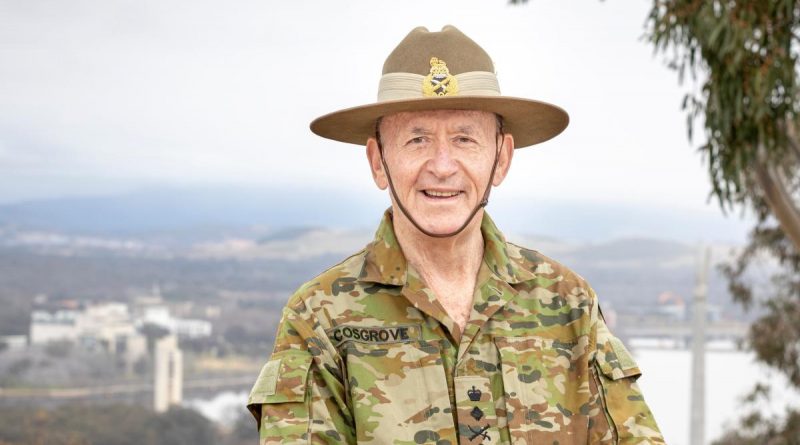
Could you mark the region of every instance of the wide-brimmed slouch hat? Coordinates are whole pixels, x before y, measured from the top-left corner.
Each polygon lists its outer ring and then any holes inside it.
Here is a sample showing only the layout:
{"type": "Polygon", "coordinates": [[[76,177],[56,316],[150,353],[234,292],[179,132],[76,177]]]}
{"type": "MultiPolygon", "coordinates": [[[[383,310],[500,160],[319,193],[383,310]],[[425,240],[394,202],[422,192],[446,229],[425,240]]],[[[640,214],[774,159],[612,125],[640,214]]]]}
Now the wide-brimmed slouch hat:
{"type": "Polygon", "coordinates": [[[504,132],[512,134],[517,148],[534,145],[553,138],[565,129],[569,121],[568,114],[560,107],[544,102],[530,99],[502,96],[492,60],[480,46],[456,28],[448,25],[439,32],[430,32],[424,27],[415,28],[402,40],[385,61],[379,85],[377,102],[345,109],[319,117],[311,123],[311,130],[321,137],[364,146],[368,138],[375,135],[375,124],[380,117],[401,112],[450,109],[488,111],[499,115],[503,118],[504,132]]]}

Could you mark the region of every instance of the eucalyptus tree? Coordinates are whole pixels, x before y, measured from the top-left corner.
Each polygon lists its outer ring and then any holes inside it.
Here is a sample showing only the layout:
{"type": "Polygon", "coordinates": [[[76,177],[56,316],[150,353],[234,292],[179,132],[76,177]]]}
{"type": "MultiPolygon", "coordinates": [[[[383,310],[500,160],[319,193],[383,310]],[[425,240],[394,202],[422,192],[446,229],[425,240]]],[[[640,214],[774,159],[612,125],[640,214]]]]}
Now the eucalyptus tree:
{"type": "MultiPolygon", "coordinates": [[[[760,312],[749,333],[749,344],[759,359],[784,373],[795,390],[800,390],[800,137],[798,75],[798,54],[800,50],[800,0],[654,0],[646,24],[646,37],[656,52],[665,54],[682,83],[689,75],[699,87],[696,92],[687,92],[683,99],[683,107],[687,114],[688,138],[693,141],[696,125],[702,127],[704,137],[699,146],[708,169],[712,192],[724,213],[737,209],[753,211],[758,220],[750,235],[748,244],[733,262],[723,267],[733,297],[747,308],[757,303],[760,312]],[[753,285],[753,267],[765,254],[777,260],[779,270],[771,276],[769,286],[753,285]]],[[[788,409],[785,416],[770,416],[756,409],[742,420],[742,428],[730,431],[720,442],[731,444],[796,444],[800,435],[800,411],[788,409]]],[[[757,385],[750,399],[756,399],[767,393],[765,386],[757,385]]]]}
{"type": "Polygon", "coordinates": [[[690,140],[695,122],[702,122],[706,141],[699,147],[706,161],[714,195],[725,210],[739,204],[754,208],[760,220],[775,220],[795,252],[800,251],[800,134],[797,121],[800,104],[797,81],[798,33],[800,3],[792,0],[748,1],[727,1],[655,0],[650,13],[646,33],[656,49],[672,54],[671,66],[677,70],[682,82],[688,70],[694,78],[702,77],[700,93],[686,93],[683,104],[688,113],[687,118],[690,140]]]}
{"type": "MultiPolygon", "coordinates": [[[[698,149],[704,154],[714,194],[725,212],[736,207],[753,209],[758,221],[750,234],[748,245],[733,263],[722,267],[729,279],[729,288],[735,299],[747,307],[757,303],[761,313],[751,326],[748,343],[759,359],[784,373],[795,390],[800,388],[800,132],[798,118],[800,99],[798,88],[798,53],[800,49],[800,2],[791,0],[747,1],[721,1],[655,0],[649,15],[646,34],[656,50],[670,54],[670,63],[683,82],[688,72],[700,83],[699,93],[687,93],[683,101],[687,116],[689,139],[693,138],[693,127],[698,121],[703,125],[705,140],[698,149]],[[746,274],[764,253],[777,260],[779,270],[771,276],[769,285],[754,286],[746,274]]],[[[800,436],[800,413],[791,410],[782,418],[767,416],[757,409],[743,420],[744,430],[730,432],[723,443],[790,443],[800,436]]],[[[765,388],[758,385],[752,397],[765,393],[765,388]]]]}
{"type": "MultiPolygon", "coordinates": [[[[655,0],[647,21],[647,35],[656,50],[671,55],[670,63],[682,82],[688,72],[700,85],[699,93],[687,93],[682,103],[687,115],[688,136],[692,140],[694,124],[701,122],[706,140],[698,148],[704,155],[714,195],[725,212],[737,207],[753,209],[758,222],[749,235],[749,243],[734,262],[723,267],[732,295],[747,308],[758,302],[761,316],[750,325],[749,344],[759,359],[784,373],[795,390],[800,389],[800,132],[798,118],[800,99],[798,88],[798,53],[800,49],[800,2],[793,0],[748,1],[736,0],[723,1],[655,0]],[[769,286],[753,285],[746,274],[764,253],[776,259],[779,269],[771,277],[769,286]]],[[[730,431],[718,442],[729,444],[795,444],[800,436],[800,412],[789,407],[784,417],[766,414],[757,404],[742,420],[740,427],[730,431]]],[[[753,400],[768,395],[769,388],[758,384],[749,398],[753,400]]]]}

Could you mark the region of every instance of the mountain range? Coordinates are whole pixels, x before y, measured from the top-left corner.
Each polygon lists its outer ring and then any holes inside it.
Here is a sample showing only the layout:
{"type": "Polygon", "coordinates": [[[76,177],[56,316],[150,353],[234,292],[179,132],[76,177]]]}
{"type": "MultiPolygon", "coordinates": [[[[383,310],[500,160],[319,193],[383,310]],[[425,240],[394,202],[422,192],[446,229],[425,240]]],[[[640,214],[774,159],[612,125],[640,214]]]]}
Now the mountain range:
{"type": "MultiPolygon", "coordinates": [[[[312,227],[373,230],[389,203],[387,198],[373,191],[362,193],[332,187],[324,190],[292,187],[230,187],[159,187],[142,189],[116,195],[80,196],[28,201],[0,205],[0,226],[80,234],[137,235],[164,233],[180,234],[190,232],[195,236],[202,233],[213,234],[221,231],[262,229],[270,233],[312,227]]],[[[602,241],[624,238],[649,238],[694,243],[699,241],[742,243],[749,223],[735,217],[724,218],[716,208],[703,211],[678,209],[659,205],[657,198],[648,205],[548,200],[535,201],[497,195],[486,208],[504,232],[528,236],[549,237],[561,240],[602,241]]]]}

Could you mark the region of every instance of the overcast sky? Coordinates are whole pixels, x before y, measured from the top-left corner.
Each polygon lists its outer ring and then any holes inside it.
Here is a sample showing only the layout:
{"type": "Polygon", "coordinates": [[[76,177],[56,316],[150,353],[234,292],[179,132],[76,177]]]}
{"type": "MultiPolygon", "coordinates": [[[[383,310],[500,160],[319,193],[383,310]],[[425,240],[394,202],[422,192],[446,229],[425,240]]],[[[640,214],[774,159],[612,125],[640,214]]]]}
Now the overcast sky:
{"type": "Polygon", "coordinates": [[[718,222],[721,229],[742,233],[743,224],[724,220],[714,202],[707,203],[709,188],[704,162],[686,136],[685,117],[679,106],[684,93],[691,85],[678,86],[677,76],[642,38],[650,1],[536,0],[515,8],[505,0],[437,1],[128,1],[78,1],[0,0],[0,202],[69,195],[115,193],[153,185],[247,185],[340,187],[376,197],[362,148],[320,139],[309,132],[308,123],[317,116],[341,108],[373,102],[384,58],[413,27],[423,25],[434,31],[447,23],[454,24],[484,47],[494,59],[503,94],[544,100],[561,106],[569,112],[571,123],[563,134],[545,144],[517,151],[509,178],[495,194],[505,200],[586,202],[701,214],[718,222]]]}

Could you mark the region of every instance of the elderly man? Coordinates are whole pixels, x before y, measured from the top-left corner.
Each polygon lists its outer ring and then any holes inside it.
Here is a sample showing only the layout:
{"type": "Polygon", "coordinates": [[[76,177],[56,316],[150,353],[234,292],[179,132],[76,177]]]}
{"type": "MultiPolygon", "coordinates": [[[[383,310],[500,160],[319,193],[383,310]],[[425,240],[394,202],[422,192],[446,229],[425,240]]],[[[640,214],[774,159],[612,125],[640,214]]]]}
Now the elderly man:
{"type": "Polygon", "coordinates": [[[508,243],[484,210],[491,188],[503,183],[516,149],[549,140],[565,128],[569,118],[561,108],[538,101],[501,96],[491,60],[481,47],[450,25],[438,33],[417,27],[400,43],[385,62],[376,103],[332,113],[315,120],[310,127],[317,135],[344,142],[364,145],[374,181],[379,188],[389,190],[391,201],[372,244],[303,285],[290,299],[283,312],[273,352],[254,385],[248,404],[259,425],[261,443],[402,444],[615,444],[664,443],[660,432],[635,382],[641,372],[621,342],[610,333],[603,320],[595,293],[583,278],[540,253],[508,243]]]}

